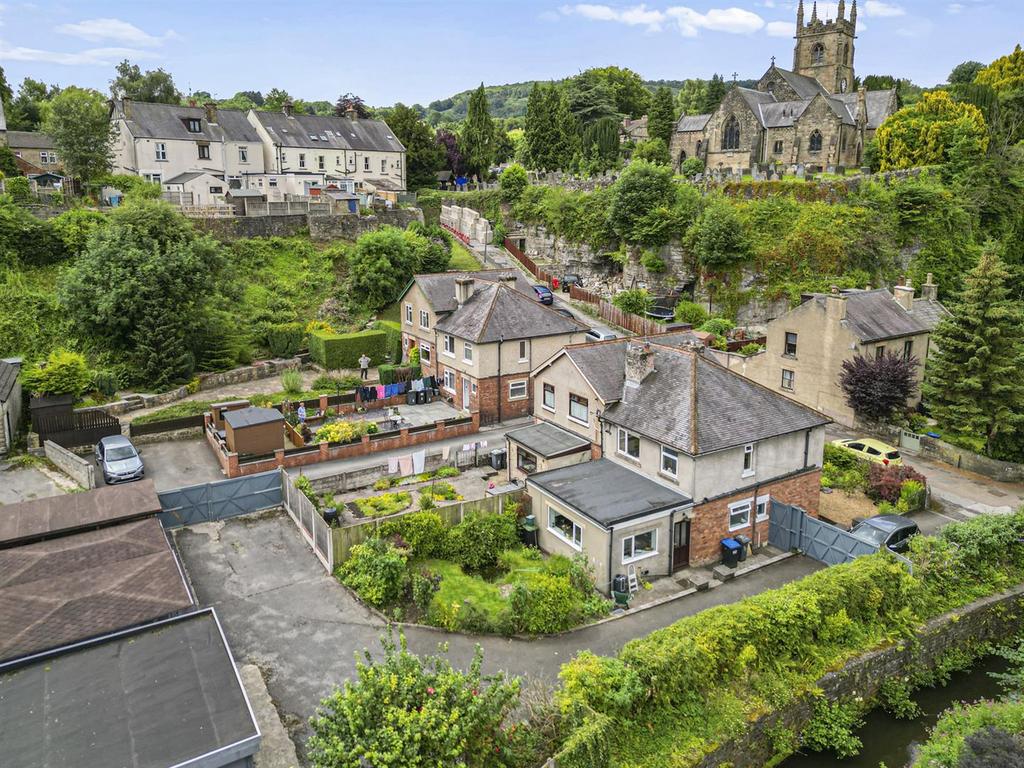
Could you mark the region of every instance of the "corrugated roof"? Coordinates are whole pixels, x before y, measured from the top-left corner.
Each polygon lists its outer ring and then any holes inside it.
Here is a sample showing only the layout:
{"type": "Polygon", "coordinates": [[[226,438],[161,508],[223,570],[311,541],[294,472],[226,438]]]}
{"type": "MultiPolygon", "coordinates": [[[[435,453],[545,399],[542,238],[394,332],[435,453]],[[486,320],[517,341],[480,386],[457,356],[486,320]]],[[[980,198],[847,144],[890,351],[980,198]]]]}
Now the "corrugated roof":
{"type": "Polygon", "coordinates": [[[73,766],[77,768],[167,768],[186,765],[205,766],[246,764],[259,747],[261,737],[214,610],[207,609],[173,619],[144,626],[83,647],[61,649],[28,664],[0,670],[0,721],[4,766],[73,766]]]}
{"type": "Polygon", "coordinates": [[[124,100],[114,101],[114,116],[124,118],[129,131],[135,138],[153,138],[219,142],[224,141],[257,143],[261,140],[255,128],[248,122],[245,111],[232,109],[216,109],[216,123],[209,122],[205,108],[130,101],[128,105],[128,117],[124,111],[124,100]],[[192,133],[186,129],[187,119],[199,119],[201,131],[192,133]]]}
{"type": "Polygon", "coordinates": [[[533,298],[500,283],[485,283],[477,288],[463,305],[458,307],[436,325],[437,330],[471,341],[482,343],[585,332],[588,328],[580,322],[556,312],[541,304],[533,298]]]}
{"type": "Polygon", "coordinates": [[[590,445],[589,440],[549,422],[541,422],[507,432],[506,436],[533,452],[542,457],[548,458],[589,449],[590,445]]]}
{"type": "Polygon", "coordinates": [[[384,121],[365,119],[352,120],[346,117],[313,115],[287,115],[282,112],[254,111],[255,116],[270,136],[273,142],[285,147],[364,150],[402,152],[405,148],[384,121]]]}
{"type": "Polygon", "coordinates": [[[156,619],[190,607],[193,603],[158,519],[148,519],[48,540],[29,545],[0,550],[0,659],[20,657],[156,619]]]}
{"type": "Polygon", "coordinates": [[[8,131],[6,134],[8,146],[14,149],[28,148],[35,149],[45,149],[50,150],[56,148],[55,142],[50,135],[40,132],[16,131],[8,131]]]}
{"type": "Polygon", "coordinates": [[[598,460],[580,463],[532,475],[527,478],[527,486],[535,486],[603,526],[607,527],[652,513],[688,505],[692,500],[687,496],[658,483],[611,460],[604,458],[598,460]]]}
{"type": "Polygon", "coordinates": [[[253,426],[284,421],[284,415],[275,408],[249,407],[225,412],[223,417],[225,422],[234,429],[238,429],[253,426]]]}
{"type": "Polygon", "coordinates": [[[655,355],[654,370],[640,384],[636,395],[607,407],[603,419],[693,455],[711,452],[825,424],[830,421],[818,412],[765,388],[694,351],[663,347],[651,342],[655,355]]]}

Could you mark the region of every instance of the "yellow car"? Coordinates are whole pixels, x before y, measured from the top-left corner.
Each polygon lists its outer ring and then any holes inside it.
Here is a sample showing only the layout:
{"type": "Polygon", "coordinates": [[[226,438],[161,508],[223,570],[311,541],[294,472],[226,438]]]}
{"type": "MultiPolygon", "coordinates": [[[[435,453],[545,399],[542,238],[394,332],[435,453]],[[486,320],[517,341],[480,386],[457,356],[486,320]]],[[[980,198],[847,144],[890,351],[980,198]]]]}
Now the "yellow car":
{"type": "Polygon", "coordinates": [[[859,458],[888,466],[891,465],[898,466],[903,464],[901,455],[896,448],[881,441],[869,438],[859,438],[855,439],[840,439],[831,441],[832,445],[848,450],[859,458]]]}

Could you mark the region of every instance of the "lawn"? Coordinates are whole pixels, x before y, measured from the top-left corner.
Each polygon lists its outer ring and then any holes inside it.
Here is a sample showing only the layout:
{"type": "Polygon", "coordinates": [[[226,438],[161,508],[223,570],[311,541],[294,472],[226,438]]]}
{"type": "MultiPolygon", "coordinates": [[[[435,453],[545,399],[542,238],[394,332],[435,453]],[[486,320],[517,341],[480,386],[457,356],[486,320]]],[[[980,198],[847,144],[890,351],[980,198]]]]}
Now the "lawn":
{"type": "Polygon", "coordinates": [[[200,415],[210,410],[214,401],[198,400],[180,402],[134,418],[133,423],[141,425],[149,423],[200,415]]]}
{"type": "Polygon", "coordinates": [[[449,270],[466,271],[477,271],[481,269],[481,264],[472,252],[459,242],[454,242],[452,248],[452,257],[448,267],[449,270]]]}
{"type": "Polygon", "coordinates": [[[438,558],[412,562],[412,570],[427,571],[441,577],[438,589],[434,596],[434,601],[444,606],[459,605],[468,600],[485,613],[490,620],[496,623],[506,605],[506,600],[502,597],[499,584],[486,581],[479,577],[465,573],[459,564],[438,558]]]}

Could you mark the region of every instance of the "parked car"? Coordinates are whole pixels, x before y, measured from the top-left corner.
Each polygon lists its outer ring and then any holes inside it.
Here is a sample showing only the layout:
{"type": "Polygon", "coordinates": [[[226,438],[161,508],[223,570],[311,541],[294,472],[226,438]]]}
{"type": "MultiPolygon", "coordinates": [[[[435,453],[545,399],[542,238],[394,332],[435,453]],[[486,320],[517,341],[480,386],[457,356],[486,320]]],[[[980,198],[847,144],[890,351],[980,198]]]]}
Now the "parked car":
{"type": "Polygon", "coordinates": [[[590,329],[585,334],[587,341],[600,341],[618,338],[616,334],[607,328],[598,326],[590,329]]]}
{"type": "Polygon", "coordinates": [[[550,289],[543,285],[534,285],[533,287],[537,300],[544,305],[552,305],[554,297],[550,289]]]}
{"type": "Polygon", "coordinates": [[[108,436],[101,439],[95,447],[96,460],[103,474],[104,481],[108,484],[127,482],[142,479],[145,473],[145,468],[142,459],[137,450],[127,437],[120,436],[108,436]]]}
{"type": "Polygon", "coordinates": [[[893,465],[898,466],[903,464],[901,455],[896,448],[881,441],[869,438],[856,438],[854,439],[840,439],[832,441],[832,445],[842,448],[851,452],[863,459],[888,466],[893,465]]]}
{"type": "Polygon", "coordinates": [[[575,285],[583,289],[583,282],[579,274],[564,274],[561,280],[561,288],[562,292],[569,292],[572,285],[575,285]]]}
{"type": "Polygon", "coordinates": [[[920,532],[918,525],[911,519],[901,515],[885,514],[866,519],[858,524],[851,530],[852,534],[880,548],[884,547],[897,552],[904,552],[908,547],[910,538],[920,532]]]}

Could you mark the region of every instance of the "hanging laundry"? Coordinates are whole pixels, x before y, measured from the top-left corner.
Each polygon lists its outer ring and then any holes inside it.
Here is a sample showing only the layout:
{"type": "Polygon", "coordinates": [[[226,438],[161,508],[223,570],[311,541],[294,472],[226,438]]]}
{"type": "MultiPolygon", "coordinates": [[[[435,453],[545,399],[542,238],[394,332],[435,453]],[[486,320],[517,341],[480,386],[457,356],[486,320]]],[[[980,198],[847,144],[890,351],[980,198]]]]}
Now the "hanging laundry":
{"type": "Polygon", "coordinates": [[[447,461],[449,459],[450,451],[450,446],[446,445],[442,447],[442,452],[441,456],[443,461],[447,461]]]}
{"type": "Polygon", "coordinates": [[[399,469],[402,476],[413,475],[413,464],[412,455],[399,457],[399,469]]]}
{"type": "Polygon", "coordinates": [[[425,450],[422,449],[412,454],[413,470],[413,474],[420,474],[424,471],[426,454],[425,450]]]}
{"type": "Polygon", "coordinates": [[[377,399],[384,399],[386,395],[385,394],[385,385],[377,385],[376,388],[377,399]]]}
{"type": "Polygon", "coordinates": [[[387,470],[389,474],[394,474],[398,472],[399,466],[399,459],[396,455],[388,458],[387,470]]]}
{"type": "Polygon", "coordinates": [[[480,441],[477,445],[478,448],[482,450],[487,448],[488,447],[488,443],[485,439],[484,441],[480,441]]]}

